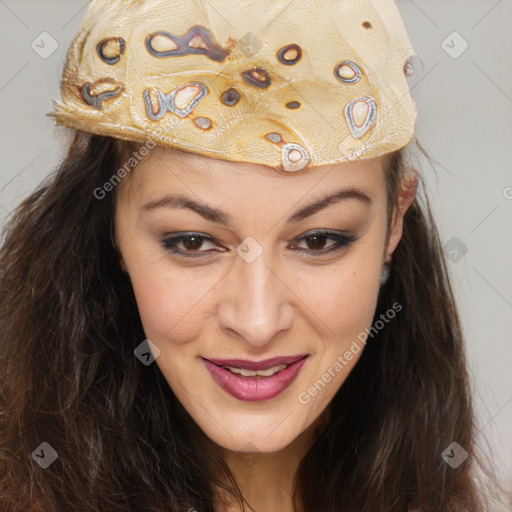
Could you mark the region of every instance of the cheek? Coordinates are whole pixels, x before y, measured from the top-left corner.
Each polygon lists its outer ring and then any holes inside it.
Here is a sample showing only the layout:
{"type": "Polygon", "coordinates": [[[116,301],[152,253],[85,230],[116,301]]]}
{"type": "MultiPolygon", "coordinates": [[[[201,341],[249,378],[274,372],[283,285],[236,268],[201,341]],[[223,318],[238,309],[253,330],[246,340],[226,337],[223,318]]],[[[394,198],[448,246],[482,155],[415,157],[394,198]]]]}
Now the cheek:
{"type": "Polygon", "coordinates": [[[340,333],[348,330],[351,335],[357,334],[371,323],[376,307],[379,286],[378,271],[374,265],[361,265],[356,269],[351,271],[341,280],[337,283],[332,285],[332,300],[328,311],[333,323],[333,330],[340,333]],[[354,330],[359,331],[354,334],[354,330]]]}
{"type": "Polygon", "coordinates": [[[354,262],[348,263],[338,272],[333,272],[329,279],[314,287],[315,293],[309,292],[308,306],[321,321],[321,330],[324,334],[316,345],[317,359],[310,375],[307,376],[297,398],[310,420],[325,409],[357,363],[364,349],[368,330],[371,326],[377,303],[379,287],[380,267],[378,258],[369,257],[367,258],[354,258],[354,262]]]}
{"type": "Polygon", "coordinates": [[[156,343],[173,341],[177,343],[185,343],[197,336],[206,315],[204,308],[206,301],[208,287],[205,288],[205,282],[188,273],[171,273],[164,263],[146,263],[129,266],[131,280],[145,334],[156,343]]]}
{"type": "Polygon", "coordinates": [[[303,298],[304,302],[312,312],[324,325],[326,336],[343,342],[359,333],[371,324],[376,307],[379,289],[381,268],[379,257],[380,253],[376,250],[369,253],[361,251],[355,252],[340,265],[335,266],[322,276],[318,274],[306,275],[301,279],[299,296],[303,298]]]}

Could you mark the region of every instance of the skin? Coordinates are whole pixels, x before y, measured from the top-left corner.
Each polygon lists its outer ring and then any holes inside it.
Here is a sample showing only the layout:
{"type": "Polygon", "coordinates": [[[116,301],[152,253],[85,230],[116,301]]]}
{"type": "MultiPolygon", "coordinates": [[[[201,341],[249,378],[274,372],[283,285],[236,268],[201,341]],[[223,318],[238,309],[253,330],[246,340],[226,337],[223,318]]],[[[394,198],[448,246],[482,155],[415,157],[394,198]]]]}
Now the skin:
{"type": "Polygon", "coordinates": [[[290,493],[296,468],[314,440],[317,428],[329,417],[328,405],[359,359],[361,350],[306,405],[298,400],[299,393],[307,391],[348,350],[359,334],[371,325],[377,301],[382,265],[389,261],[402,235],[403,216],[415,197],[418,176],[412,175],[404,179],[387,238],[385,170],[386,157],[315,167],[293,174],[281,173],[270,167],[253,163],[224,161],[157,147],[117,187],[115,242],[121,255],[120,264],[130,276],[146,336],[161,350],[156,362],[176,396],[202,430],[220,448],[246,499],[257,512],[271,510],[292,511],[290,493]],[[227,394],[213,380],[200,357],[260,360],[299,354],[310,354],[296,380],[278,397],[259,403],[241,401],[227,394]],[[207,219],[191,209],[166,206],[144,209],[144,205],[158,201],[172,193],[221,211],[232,220],[230,227],[207,219]],[[344,198],[294,223],[287,219],[300,209],[339,190],[356,188],[371,198],[371,205],[356,198],[344,198]],[[358,238],[347,246],[323,255],[306,254],[307,248],[320,254],[337,243],[331,237],[313,239],[310,232],[318,229],[348,233],[358,238]],[[180,256],[163,246],[162,241],[173,234],[193,231],[210,236],[214,241],[183,240],[177,247],[193,257],[180,256]],[[249,264],[235,250],[249,236],[263,249],[261,255],[249,264]]]}

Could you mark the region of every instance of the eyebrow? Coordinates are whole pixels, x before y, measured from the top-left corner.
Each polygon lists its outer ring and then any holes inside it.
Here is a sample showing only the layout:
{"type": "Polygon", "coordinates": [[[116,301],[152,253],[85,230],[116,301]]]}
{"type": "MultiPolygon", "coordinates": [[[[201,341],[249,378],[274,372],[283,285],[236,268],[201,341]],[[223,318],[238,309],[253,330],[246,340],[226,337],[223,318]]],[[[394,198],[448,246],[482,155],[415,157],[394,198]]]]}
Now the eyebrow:
{"type": "MultiPolygon", "coordinates": [[[[144,212],[154,210],[160,208],[176,208],[189,209],[197,213],[207,220],[227,226],[232,228],[232,218],[228,215],[220,210],[200,203],[181,195],[168,195],[158,200],[149,202],[140,209],[144,212]]],[[[304,207],[288,218],[288,223],[296,223],[320,211],[333,204],[349,199],[355,199],[369,206],[373,204],[372,198],[367,193],[360,189],[356,188],[350,188],[337,191],[304,207]]]]}

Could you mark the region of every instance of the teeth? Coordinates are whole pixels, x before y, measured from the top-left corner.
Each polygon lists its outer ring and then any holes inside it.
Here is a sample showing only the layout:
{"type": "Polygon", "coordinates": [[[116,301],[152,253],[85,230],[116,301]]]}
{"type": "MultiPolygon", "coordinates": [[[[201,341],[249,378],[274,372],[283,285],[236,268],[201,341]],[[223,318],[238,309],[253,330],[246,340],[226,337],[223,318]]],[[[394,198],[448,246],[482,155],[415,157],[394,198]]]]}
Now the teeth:
{"type": "Polygon", "coordinates": [[[286,368],[288,366],[286,365],[278,365],[278,366],[264,370],[262,370],[256,371],[256,374],[262,376],[271,376],[286,368]]]}
{"type": "Polygon", "coordinates": [[[255,371],[232,367],[224,366],[222,368],[226,369],[236,374],[241,375],[245,377],[260,376],[268,377],[273,375],[284,369],[289,365],[280,365],[264,370],[259,370],[255,371]]]}

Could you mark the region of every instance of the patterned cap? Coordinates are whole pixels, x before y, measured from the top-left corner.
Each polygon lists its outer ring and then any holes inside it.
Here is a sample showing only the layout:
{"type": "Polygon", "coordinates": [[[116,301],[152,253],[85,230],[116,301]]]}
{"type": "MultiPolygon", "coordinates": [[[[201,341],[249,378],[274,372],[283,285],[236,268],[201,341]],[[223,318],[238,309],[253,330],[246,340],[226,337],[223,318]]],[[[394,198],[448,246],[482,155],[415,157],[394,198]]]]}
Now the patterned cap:
{"type": "Polygon", "coordinates": [[[417,112],[407,79],[414,53],[395,0],[91,0],[79,31],[69,48],[61,84],[62,101],[55,101],[54,123],[91,133],[142,142],[153,141],[157,144],[224,160],[253,162],[292,172],[315,166],[378,156],[404,147],[412,139],[417,112]]]}

